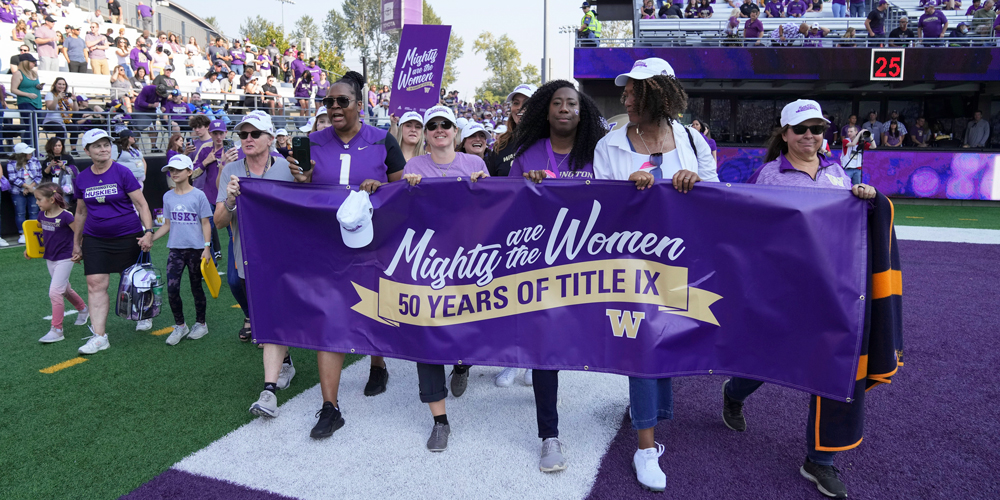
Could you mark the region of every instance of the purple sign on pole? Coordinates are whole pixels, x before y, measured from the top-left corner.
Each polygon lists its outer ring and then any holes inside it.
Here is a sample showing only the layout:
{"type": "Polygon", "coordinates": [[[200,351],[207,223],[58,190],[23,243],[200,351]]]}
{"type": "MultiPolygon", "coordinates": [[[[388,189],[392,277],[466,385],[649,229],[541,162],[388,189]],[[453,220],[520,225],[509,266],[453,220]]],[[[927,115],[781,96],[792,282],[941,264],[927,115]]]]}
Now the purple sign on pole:
{"type": "Polygon", "coordinates": [[[404,25],[415,24],[422,24],[422,0],[381,0],[382,11],[381,24],[381,31],[386,32],[402,29],[404,25]]]}
{"type": "Polygon", "coordinates": [[[403,27],[396,63],[390,100],[389,113],[399,116],[408,111],[415,111],[422,114],[427,109],[438,103],[450,36],[451,26],[431,25],[408,25],[403,27]]]}
{"type": "Polygon", "coordinates": [[[652,378],[694,375],[736,375],[780,384],[841,401],[852,395],[858,368],[865,312],[867,204],[846,191],[732,184],[703,183],[686,195],[664,183],[639,192],[632,183],[611,181],[557,181],[534,185],[522,179],[424,179],[417,187],[399,181],[382,186],[372,195],[374,240],[362,249],[350,249],[343,243],[335,213],[350,191],[343,186],[305,185],[248,179],[242,181],[238,215],[255,340],[318,350],[381,355],[435,364],[459,364],[608,372],[652,378]]]}

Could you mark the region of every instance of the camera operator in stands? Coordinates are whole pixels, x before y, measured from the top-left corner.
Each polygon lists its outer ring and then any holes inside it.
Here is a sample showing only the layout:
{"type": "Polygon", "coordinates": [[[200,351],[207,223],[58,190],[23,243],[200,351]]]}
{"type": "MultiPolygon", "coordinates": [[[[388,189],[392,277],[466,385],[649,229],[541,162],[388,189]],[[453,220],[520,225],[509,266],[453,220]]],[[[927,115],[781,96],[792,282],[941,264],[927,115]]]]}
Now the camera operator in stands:
{"type": "Polygon", "coordinates": [[[846,173],[851,179],[853,185],[862,184],[862,179],[861,170],[863,166],[863,157],[866,150],[876,149],[872,131],[865,129],[861,129],[859,133],[854,133],[854,129],[849,129],[849,136],[843,139],[844,144],[841,159],[841,163],[846,173]]]}
{"type": "Polygon", "coordinates": [[[913,45],[912,39],[916,38],[916,35],[913,30],[908,27],[908,17],[904,16],[899,18],[898,27],[892,30],[889,35],[889,47],[909,47],[913,45]]]}

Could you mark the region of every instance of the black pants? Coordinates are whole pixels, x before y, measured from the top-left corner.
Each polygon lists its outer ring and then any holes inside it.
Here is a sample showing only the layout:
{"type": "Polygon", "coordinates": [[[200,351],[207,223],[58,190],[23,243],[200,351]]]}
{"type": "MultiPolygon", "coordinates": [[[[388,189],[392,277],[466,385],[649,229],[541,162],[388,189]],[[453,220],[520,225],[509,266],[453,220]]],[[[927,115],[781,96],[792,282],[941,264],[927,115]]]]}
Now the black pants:
{"type": "Polygon", "coordinates": [[[177,326],[185,323],[183,309],[183,303],[180,295],[181,279],[185,266],[188,270],[189,277],[196,310],[196,323],[205,323],[207,301],[202,285],[202,277],[200,267],[202,250],[196,249],[170,249],[167,264],[167,282],[168,300],[177,326]]]}
{"type": "Polygon", "coordinates": [[[78,62],[74,61],[70,61],[68,64],[69,72],[74,73],[87,73],[87,61],[78,62]]]}
{"type": "Polygon", "coordinates": [[[538,429],[538,437],[542,439],[558,437],[558,412],[557,408],[558,370],[533,370],[533,388],[536,405],[536,413],[538,429]]]}

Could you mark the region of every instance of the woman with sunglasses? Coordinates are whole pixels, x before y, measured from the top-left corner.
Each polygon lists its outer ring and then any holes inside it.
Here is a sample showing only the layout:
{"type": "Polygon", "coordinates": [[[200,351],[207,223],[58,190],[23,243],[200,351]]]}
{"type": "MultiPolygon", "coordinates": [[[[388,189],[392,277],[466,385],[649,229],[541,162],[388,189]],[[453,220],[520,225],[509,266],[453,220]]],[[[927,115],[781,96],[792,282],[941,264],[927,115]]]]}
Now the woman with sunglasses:
{"type": "MultiPolygon", "coordinates": [[[[616,77],[615,84],[625,88],[621,99],[630,118],[627,126],[609,133],[597,144],[594,160],[594,172],[597,179],[627,180],[635,183],[638,190],[646,189],[659,179],[671,179],[674,188],[685,194],[699,181],[718,181],[715,161],[703,136],[680,124],[676,119],[687,107],[688,98],[670,65],[662,59],[651,58],[635,62],[631,71],[616,77]]],[[[667,478],[659,466],[659,457],[664,453],[664,446],[655,442],[654,426],[661,420],[672,419],[673,407],[671,378],[651,379],[629,377],[631,422],[638,435],[638,448],[633,457],[633,468],[642,487],[654,491],[664,491],[667,478]]]]}
{"type": "MultiPolygon", "coordinates": [[[[873,187],[862,184],[852,185],[851,180],[837,163],[820,152],[824,134],[830,123],[824,118],[819,104],[811,100],[798,100],[785,106],[781,114],[781,128],[774,132],[768,142],[765,162],[748,181],[754,184],[849,190],[860,199],[873,199],[877,193],[873,187]]],[[[820,406],[827,400],[818,396],[810,396],[809,418],[807,418],[807,456],[799,471],[801,475],[815,484],[820,492],[829,497],[847,498],[846,487],[838,476],[838,469],[833,466],[836,451],[821,451],[815,437],[817,433],[827,434],[827,429],[839,425],[824,418],[822,428],[817,417],[820,406]]],[[[746,431],[746,422],[742,411],[744,402],[763,382],[734,376],[723,383],[723,421],[730,429],[740,432],[746,431]]],[[[859,443],[837,451],[842,451],[856,447],[859,443]]]]}
{"type": "MultiPolygon", "coordinates": [[[[328,95],[323,101],[331,126],[310,134],[312,168],[290,163],[289,168],[296,181],[335,186],[352,185],[371,194],[382,184],[402,179],[405,161],[396,139],[385,131],[364,123],[359,119],[363,108],[364,79],[361,74],[349,70],[342,78],[331,85],[328,95]]],[[[326,438],[345,424],[338,403],[338,390],[345,354],[317,350],[317,357],[323,403],[318,415],[320,419],[310,433],[313,438],[326,438]]],[[[372,356],[370,375],[364,391],[365,396],[373,396],[385,392],[388,374],[383,357],[372,356]]]]}
{"type": "Polygon", "coordinates": [[[523,83],[516,87],[508,96],[506,101],[510,104],[510,111],[506,124],[508,129],[497,138],[493,149],[495,153],[487,164],[491,176],[508,176],[514,158],[517,151],[514,142],[514,136],[525,110],[524,105],[537,89],[535,85],[523,83]]]}

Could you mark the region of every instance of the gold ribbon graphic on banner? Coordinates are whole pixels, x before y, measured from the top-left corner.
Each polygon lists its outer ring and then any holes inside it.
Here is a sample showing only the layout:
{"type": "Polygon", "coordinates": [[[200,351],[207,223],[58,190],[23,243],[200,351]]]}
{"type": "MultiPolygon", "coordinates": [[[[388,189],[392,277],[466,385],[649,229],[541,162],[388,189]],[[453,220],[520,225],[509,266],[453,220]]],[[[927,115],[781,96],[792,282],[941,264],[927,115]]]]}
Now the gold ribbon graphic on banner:
{"type": "Polygon", "coordinates": [[[461,324],[575,305],[611,302],[657,305],[660,312],[682,316],[720,326],[709,306],[723,297],[710,291],[688,286],[688,269],[639,259],[609,259],[551,267],[499,277],[483,287],[474,284],[447,286],[436,291],[429,286],[406,284],[380,278],[378,292],[352,282],[360,300],[351,309],[369,318],[393,326],[402,323],[419,326],[444,326],[461,324]]]}

